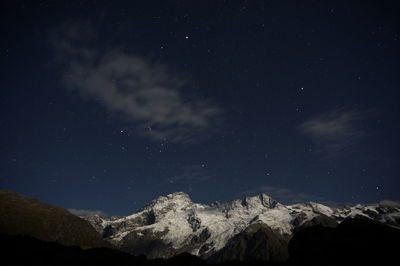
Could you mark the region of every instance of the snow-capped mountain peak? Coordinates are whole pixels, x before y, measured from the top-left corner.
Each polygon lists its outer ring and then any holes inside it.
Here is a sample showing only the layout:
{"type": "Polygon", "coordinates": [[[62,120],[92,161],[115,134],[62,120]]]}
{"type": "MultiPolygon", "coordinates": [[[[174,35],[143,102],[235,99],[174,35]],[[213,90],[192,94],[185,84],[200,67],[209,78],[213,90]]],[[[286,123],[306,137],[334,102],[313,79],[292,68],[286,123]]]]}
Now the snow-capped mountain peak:
{"type": "Polygon", "coordinates": [[[146,209],[160,210],[167,209],[173,209],[184,208],[189,206],[193,204],[188,194],[183,192],[176,192],[165,196],[161,196],[151,202],[146,206],[143,208],[146,209]]]}
{"type": "Polygon", "coordinates": [[[243,201],[245,205],[254,208],[258,208],[261,206],[268,208],[275,208],[279,203],[273,199],[268,195],[265,193],[264,193],[251,197],[246,197],[243,201]]]}

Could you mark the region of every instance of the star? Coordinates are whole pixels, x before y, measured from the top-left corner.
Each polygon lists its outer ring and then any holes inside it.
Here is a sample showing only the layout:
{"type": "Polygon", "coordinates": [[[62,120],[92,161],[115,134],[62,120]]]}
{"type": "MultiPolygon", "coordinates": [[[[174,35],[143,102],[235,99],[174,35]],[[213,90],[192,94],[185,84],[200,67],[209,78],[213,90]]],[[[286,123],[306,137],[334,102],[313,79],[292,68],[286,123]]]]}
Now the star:
{"type": "Polygon", "coordinates": [[[187,35],[186,34],[185,39],[189,39],[189,36],[187,35]]]}

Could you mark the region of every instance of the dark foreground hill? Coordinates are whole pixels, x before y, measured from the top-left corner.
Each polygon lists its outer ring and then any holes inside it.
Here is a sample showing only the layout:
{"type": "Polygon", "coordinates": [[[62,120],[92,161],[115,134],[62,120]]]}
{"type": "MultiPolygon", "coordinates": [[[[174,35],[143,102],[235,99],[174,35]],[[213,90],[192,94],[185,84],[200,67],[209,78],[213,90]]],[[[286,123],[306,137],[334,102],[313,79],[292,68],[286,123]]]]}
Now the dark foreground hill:
{"type": "MultiPolygon", "coordinates": [[[[302,230],[295,234],[289,244],[290,257],[289,261],[278,263],[250,259],[245,262],[226,258],[228,260],[219,264],[224,266],[237,265],[345,265],[351,264],[356,265],[384,265],[396,260],[400,236],[400,230],[362,220],[348,220],[336,228],[326,228],[319,226],[310,227],[302,230]]],[[[42,241],[29,236],[7,235],[0,235],[0,245],[2,265],[126,265],[147,266],[163,265],[168,266],[179,265],[201,266],[212,265],[192,255],[185,253],[166,260],[162,259],[147,260],[145,256],[134,256],[114,249],[104,248],[85,249],[75,246],[64,246],[58,243],[42,241]]],[[[257,246],[260,251],[265,247],[257,246]]]]}
{"type": "Polygon", "coordinates": [[[348,219],[339,224],[336,228],[332,228],[319,226],[314,226],[303,229],[294,234],[289,243],[290,261],[296,264],[313,265],[339,265],[350,264],[358,265],[367,264],[383,265],[391,263],[398,260],[398,254],[400,246],[400,230],[365,218],[358,218],[354,219],[348,219]]]}
{"type": "Polygon", "coordinates": [[[197,257],[189,254],[181,254],[168,260],[156,259],[158,260],[147,260],[145,256],[134,256],[115,249],[104,248],[82,249],[77,246],[66,246],[53,242],[45,242],[29,236],[5,235],[0,234],[1,265],[109,265],[122,265],[120,266],[129,265],[144,266],[163,265],[167,266],[171,265],[189,265],[193,266],[202,265],[206,265],[206,263],[197,257]]]}
{"type": "Polygon", "coordinates": [[[21,235],[29,235],[38,239],[46,241],[52,241],[69,246],[73,245],[85,248],[90,248],[106,246],[111,247],[109,243],[101,239],[101,235],[93,228],[90,223],[70,213],[65,209],[40,202],[36,199],[26,198],[12,192],[4,190],[0,190],[0,234],[21,235]]]}

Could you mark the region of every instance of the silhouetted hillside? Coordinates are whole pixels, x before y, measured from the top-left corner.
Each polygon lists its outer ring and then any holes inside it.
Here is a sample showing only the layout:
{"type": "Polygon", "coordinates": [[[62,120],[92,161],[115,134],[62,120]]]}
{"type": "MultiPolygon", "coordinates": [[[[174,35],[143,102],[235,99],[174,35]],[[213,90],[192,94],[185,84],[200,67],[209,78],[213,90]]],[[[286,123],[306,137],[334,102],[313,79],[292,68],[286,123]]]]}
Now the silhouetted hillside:
{"type": "Polygon", "coordinates": [[[140,265],[145,260],[145,256],[139,257],[135,257],[120,251],[113,249],[104,248],[88,249],[84,250],[77,246],[66,246],[53,242],[45,242],[29,236],[5,235],[0,235],[0,245],[2,265],[140,265]]]}
{"type": "Polygon", "coordinates": [[[53,242],[47,242],[39,240],[29,236],[5,235],[0,234],[0,245],[2,265],[109,265],[116,265],[120,266],[127,265],[144,266],[163,265],[168,266],[173,265],[178,266],[183,265],[198,266],[207,264],[206,262],[195,256],[185,253],[176,256],[167,260],[161,259],[151,260],[147,260],[145,256],[135,256],[113,249],[106,248],[82,249],[77,246],[66,246],[53,242]]]}
{"type": "Polygon", "coordinates": [[[294,263],[320,265],[342,265],[350,263],[360,264],[363,263],[376,263],[376,265],[382,265],[386,262],[392,262],[398,260],[398,255],[400,235],[400,230],[366,219],[358,218],[356,219],[348,219],[339,224],[336,228],[317,226],[308,227],[295,233],[289,244],[290,260],[294,263]]]}
{"type": "Polygon", "coordinates": [[[109,243],[102,240],[100,234],[86,221],[70,213],[65,209],[40,202],[35,199],[26,198],[12,192],[2,190],[0,193],[0,234],[23,235],[28,235],[44,241],[53,241],[67,246],[72,245],[80,246],[84,248],[89,248],[105,246],[112,247],[109,243]]]}
{"type": "MultiPolygon", "coordinates": [[[[297,232],[289,244],[290,260],[285,263],[276,263],[260,260],[253,260],[245,262],[237,260],[231,260],[223,262],[217,265],[229,266],[262,265],[346,265],[350,263],[356,265],[371,263],[382,265],[393,261],[397,258],[398,242],[400,231],[383,225],[361,220],[349,220],[344,222],[336,228],[326,228],[319,226],[310,227],[297,232]]],[[[158,265],[173,266],[187,265],[194,266],[204,266],[209,264],[197,257],[186,253],[181,254],[170,259],[162,259],[148,260],[143,256],[135,256],[113,249],[105,248],[85,249],[75,246],[64,246],[58,243],[42,241],[29,236],[5,235],[0,235],[0,245],[2,265],[119,265],[154,266],[158,265]]],[[[261,253],[266,248],[261,245],[254,245],[261,253]]],[[[243,254],[241,250],[236,251],[243,254]]]]}

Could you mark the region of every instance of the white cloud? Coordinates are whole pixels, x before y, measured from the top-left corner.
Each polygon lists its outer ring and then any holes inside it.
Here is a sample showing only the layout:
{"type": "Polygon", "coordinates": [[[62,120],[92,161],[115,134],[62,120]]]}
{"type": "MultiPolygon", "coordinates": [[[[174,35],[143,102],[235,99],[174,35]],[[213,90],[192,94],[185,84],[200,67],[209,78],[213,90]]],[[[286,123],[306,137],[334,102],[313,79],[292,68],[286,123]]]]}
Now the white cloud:
{"type": "Polygon", "coordinates": [[[384,201],[379,202],[379,205],[387,207],[391,207],[400,208],[400,202],[398,201],[386,200],[382,200],[384,201]]]}
{"type": "Polygon", "coordinates": [[[96,41],[96,33],[88,23],[69,23],[62,29],[63,35],[55,36],[53,43],[59,59],[65,67],[63,78],[65,84],[69,89],[79,91],[84,97],[98,102],[110,111],[119,115],[130,122],[135,133],[157,140],[167,139],[171,142],[186,142],[202,135],[216,127],[223,110],[209,99],[185,99],[184,88],[188,87],[187,80],[171,72],[168,66],[155,63],[141,56],[126,52],[121,49],[104,52],[98,49],[99,45],[92,44],[96,41]]]}
{"type": "Polygon", "coordinates": [[[168,179],[168,183],[171,184],[177,184],[175,183],[192,185],[194,184],[207,181],[211,179],[211,177],[207,172],[205,168],[205,165],[191,165],[187,166],[181,168],[179,174],[175,175],[168,179]]]}
{"type": "Polygon", "coordinates": [[[329,154],[333,155],[347,150],[357,143],[363,137],[367,135],[367,132],[363,129],[362,124],[371,114],[370,112],[361,112],[340,108],[314,117],[304,122],[298,127],[301,132],[307,136],[318,145],[317,152],[329,153],[329,154]]]}
{"type": "Polygon", "coordinates": [[[102,217],[107,217],[108,215],[104,212],[100,210],[89,210],[79,209],[75,209],[69,208],[71,209],[67,209],[70,213],[74,214],[74,215],[83,217],[88,216],[98,215],[102,217]]]}

